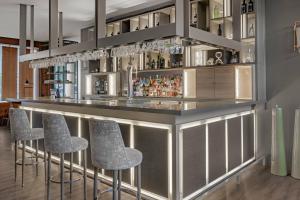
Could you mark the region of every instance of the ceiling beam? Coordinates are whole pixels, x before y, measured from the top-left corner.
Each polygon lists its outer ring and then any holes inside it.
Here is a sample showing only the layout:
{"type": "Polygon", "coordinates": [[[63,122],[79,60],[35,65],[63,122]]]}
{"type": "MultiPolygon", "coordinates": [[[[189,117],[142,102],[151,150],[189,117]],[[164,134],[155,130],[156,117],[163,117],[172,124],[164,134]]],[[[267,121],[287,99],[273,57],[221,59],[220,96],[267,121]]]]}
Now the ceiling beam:
{"type": "Polygon", "coordinates": [[[62,47],[64,43],[63,40],[63,12],[59,12],[59,47],[62,47]]]}
{"type": "Polygon", "coordinates": [[[19,44],[20,48],[19,51],[19,55],[25,55],[26,53],[26,44],[27,26],[27,5],[23,4],[20,4],[20,11],[19,32],[19,39],[20,37],[19,44]]]}
{"type": "Polygon", "coordinates": [[[49,0],[49,45],[50,49],[57,48],[58,46],[58,10],[58,0],[49,0]]]}
{"type": "Polygon", "coordinates": [[[98,41],[99,38],[104,38],[106,34],[106,0],[95,0],[95,7],[96,5],[95,14],[95,22],[96,28],[95,27],[96,36],[96,40],[94,41],[98,41]]]}
{"type": "Polygon", "coordinates": [[[31,5],[30,8],[30,53],[34,53],[34,5],[31,5]]]}

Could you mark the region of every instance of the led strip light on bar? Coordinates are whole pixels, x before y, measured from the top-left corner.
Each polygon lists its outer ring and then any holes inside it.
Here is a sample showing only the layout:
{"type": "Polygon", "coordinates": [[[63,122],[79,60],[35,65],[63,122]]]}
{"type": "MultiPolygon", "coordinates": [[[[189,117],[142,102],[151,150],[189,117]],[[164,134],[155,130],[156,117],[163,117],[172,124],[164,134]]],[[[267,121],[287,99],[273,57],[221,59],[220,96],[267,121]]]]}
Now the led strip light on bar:
{"type": "Polygon", "coordinates": [[[253,110],[247,111],[218,117],[197,121],[185,124],[180,125],[179,134],[179,179],[180,199],[187,200],[191,199],[207,190],[214,185],[232,175],[246,166],[255,160],[256,156],[255,151],[256,153],[256,119],[255,114],[257,113],[253,110]],[[201,125],[205,125],[205,147],[206,173],[206,185],[200,189],[191,194],[184,198],[182,197],[183,193],[183,130],[201,125]],[[220,121],[225,121],[225,146],[226,152],[225,157],[226,173],[222,176],[211,182],[209,182],[209,132],[208,125],[215,122],[219,122],[220,121]],[[241,158],[242,164],[239,166],[229,171],[228,166],[228,119],[238,118],[239,116],[241,119],[241,158]],[[254,125],[253,123],[254,129],[254,157],[244,163],[243,146],[243,137],[244,139],[243,132],[244,127],[243,124],[243,120],[244,116],[250,115],[253,114],[254,118],[254,125]]]}
{"type": "MultiPolygon", "coordinates": [[[[115,121],[119,123],[128,124],[130,125],[130,148],[134,148],[135,144],[134,137],[134,126],[141,126],[161,129],[168,130],[168,188],[168,198],[163,197],[142,189],[142,193],[147,196],[159,200],[163,200],[172,199],[173,194],[173,178],[172,155],[173,148],[172,145],[172,126],[167,124],[162,124],[149,122],[130,120],[116,118],[106,117],[91,115],[81,114],[69,112],[58,111],[47,109],[34,108],[25,106],[20,106],[20,109],[31,111],[30,115],[31,117],[31,124],[32,122],[32,111],[37,112],[57,114],[60,114],[65,116],[76,117],[78,118],[78,136],[80,137],[82,136],[81,131],[82,122],[81,119],[90,119],[90,118],[102,120],[111,120],[115,121]]],[[[121,184],[126,188],[135,191],[137,191],[136,187],[133,186],[135,181],[134,178],[135,177],[134,172],[134,168],[130,169],[131,173],[130,180],[131,185],[124,183],[121,184]]],[[[102,174],[99,174],[100,177],[108,181],[112,181],[112,178],[104,175],[104,171],[102,169],[102,174]]],[[[81,170],[84,169],[79,165],[74,164],[74,168],[81,170]]],[[[57,157],[53,156],[53,160],[57,161],[61,160],[57,157]]],[[[79,152],[79,163],[81,163],[81,152],[79,152]]],[[[88,173],[93,174],[93,170],[87,170],[88,173]]],[[[28,147],[29,150],[34,151],[34,148],[28,147]]],[[[67,161],[64,163],[68,165],[71,164],[67,161]]],[[[42,154],[40,150],[38,154],[42,154]]]]}

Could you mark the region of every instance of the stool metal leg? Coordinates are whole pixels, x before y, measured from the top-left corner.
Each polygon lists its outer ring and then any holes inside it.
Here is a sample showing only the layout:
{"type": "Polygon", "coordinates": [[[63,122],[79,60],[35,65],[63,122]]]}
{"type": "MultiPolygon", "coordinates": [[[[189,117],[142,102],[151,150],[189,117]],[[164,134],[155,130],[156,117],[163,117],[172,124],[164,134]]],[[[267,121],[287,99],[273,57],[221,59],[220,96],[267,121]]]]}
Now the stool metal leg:
{"type": "Polygon", "coordinates": [[[141,200],[141,165],[140,165],[138,166],[137,167],[137,200],[141,200]]]}
{"type": "Polygon", "coordinates": [[[115,170],[113,172],[113,200],[118,200],[118,195],[117,192],[118,194],[117,190],[118,192],[117,186],[118,172],[119,171],[115,170]]]}
{"type": "Polygon", "coordinates": [[[73,153],[70,153],[70,193],[72,193],[73,178],[73,153]]]}
{"type": "Polygon", "coordinates": [[[38,176],[38,150],[39,144],[38,140],[36,140],[36,176],[38,176]]]}
{"type": "Polygon", "coordinates": [[[24,174],[25,160],[25,149],[26,141],[23,141],[22,152],[22,187],[24,187],[24,174]]]}
{"type": "Polygon", "coordinates": [[[94,181],[93,196],[93,200],[97,200],[98,198],[98,191],[97,193],[98,187],[98,183],[97,185],[98,179],[97,181],[98,177],[98,168],[94,167],[94,181]]]}
{"type": "Polygon", "coordinates": [[[121,200],[121,190],[122,176],[122,170],[118,170],[118,199],[121,200]]]}
{"type": "Polygon", "coordinates": [[[64,198],[64,154],[61,154],[60,163],[60,173],[61,189],[61,200],[65,199],[64,198]]]}
{"type": "Polygon", "coordinates": [[[47,200],[50,200],[50,190],[51,176],[51,154],[52,153],[48,152],[48,168],[47,183],[47,200]]]}
{"type": "Polygon", "coordinates": [[[45,141],[44,143],[44,166],[45,180],[45,184],[47,184],[47,159],[45,147],[45,141]]]}
{"type": "Polygon", "coordinates": [[[18,147],[18,143],[19,142],[15,141],[15,183],[17,179],[17,159],[18,147]]]}
{"type": "Polygon", "coordinates": [[[84,178],[83,176],[84,182],[84,200],[88,199],[87,198],[87,184],[86,182],[87,176],[86,172],[87,168],[86,170],[87,166],[87,153],[85,149],[83,152],[83,161],[84,169],[83,174],[84,178]]]}

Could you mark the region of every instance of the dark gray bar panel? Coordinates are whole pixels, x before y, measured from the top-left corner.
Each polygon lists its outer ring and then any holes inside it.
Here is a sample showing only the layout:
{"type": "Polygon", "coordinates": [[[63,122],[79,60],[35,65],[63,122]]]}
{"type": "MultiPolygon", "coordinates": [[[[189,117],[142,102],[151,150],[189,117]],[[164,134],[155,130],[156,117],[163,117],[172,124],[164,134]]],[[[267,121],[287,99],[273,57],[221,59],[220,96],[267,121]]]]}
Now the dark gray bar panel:
{"type": "Polygon", "coordinates": [[[153,128],[137,126],[134,126],[134,132],[135,148],[139,150],[143,153],[142,172],[142,188],[146,190],[150,191],[156,194],[166,197],[168,196],[168,130],[165,130],[153,128]]]}
{"type": "MultiPolygon", "coordinates": [[[[32,111],[32,128],[43,128],[42,117],[42,113],[40,112],[36,112],[32,111]]],[[[30,111],[26,112],[28,113],[28,118],[30,115],[30,111]]]]}
{"type": "Polygon", "coordinates": [[[218,122],[212,123],[208,125],[208,133],[209,153],[209,182],[211,182],[226,173],[226,162],[225,133],[225,121],[222,121],[218,122]]]}
{"type": "MultiPolygon", "coordinates": [[[[38,112],[36,112],[32,111],[32,128],[43,128],[42,119],[42,113],[38,112]]],[[[44,140],[39,140],[39,147],[38,149],[42,151],[44,151],[44,140]]],[[[36,148],[36,141],[32,141],[32,147],[35,148],[36,148]]],[[[26,111],[29,121],[30,119],[30,115],[31,111],[26,111]]],[[[30,144],[28,143],[27,143],[28,145],[30,144]]]]}
{"type": "MultiPolygon", "coordinates": [[[[130,125],[126,124],[119,124],[122,135],[122,137],[124,141],[124,143],[126,147],[130,147],[130,125]]],[[[126,170],[122,170],[122,181],[127,183],[130,184],[130,169],[126,170]]],[[[108,170],[105,170],[104,174],[107,176],[111,177],[113,176],[113,172],[108,170]]]]}
{"type": "Polygon", "coordinates": [[[205,147],[206,137],[205,132],[206,134],[206,125],[201,125],[203,126],[199,126],[183,130],[183,196],[185,197],[199,189],[203,187],[206,183],[206,151],[205,147]]]}
{"type": "MultiPolygon", "coordinates": [[[[70,132],[71,136],[78,137],[78,129],[79,131],[78,122],[78,118],[76,117],[64,116],[68,127],[70,132]]],[[[82,163],[79,163],[79,154],[78,152],[74,152],[73,155],[73,163],[81,165],[80,164],[82,163]]],[[[65,160],[70,161],[70,154],[68,153],[69,154],[65,154],[65,160]]]]}
{"type": "Polygon", "coordinates": [[[242,162],[241,157],[241,117],[236,117],[238,118],[229,119],[228,122],[228,171],[230,171],[235,168],[239,166],[242,162]]]}
{"type": "Polygon", "coordinates": [[[244,158],[244,162],[245,162],[254,157],[254,115],[252,114],[244,116],[243,117],[243,142],[244,158]]]}

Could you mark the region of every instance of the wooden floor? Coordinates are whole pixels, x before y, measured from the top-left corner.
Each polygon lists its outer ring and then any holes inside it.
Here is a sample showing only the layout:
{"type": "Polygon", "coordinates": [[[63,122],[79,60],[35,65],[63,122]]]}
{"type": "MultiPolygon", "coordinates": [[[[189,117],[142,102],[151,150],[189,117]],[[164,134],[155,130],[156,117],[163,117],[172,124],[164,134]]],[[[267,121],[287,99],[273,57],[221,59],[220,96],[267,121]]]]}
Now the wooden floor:
{"type": "MultiPolygon", "coordinates": [[[[280,177],[274,176],[269,173],[269,169],[265,169],[261,165],[257,165],[247,172],[242,174],[240,180],[240,185],[235,180],[231,180],[198,199],[205,200],[300,200],[300,181],[289,177],[280,177]]],[[[25,168],[25,186],[22,190],[20,176],[15,184],[14,180],[14,154],[10,145],[9,132],[4,128],[0,128],[0,200],[41,200],[45,199],[45,188],[43,169],[43,164],[40,165],[40,175],[35,177],[35,169],[30,166],[25,168]]],[[[65,200],[83,200],[82,180],[73,185],[73,193],[70,195],[68,185],[65,186],[65,200]]],[[[58,184],[52,184],[52,199],[59,199],[60,189],[58,184]]],[[[88,179],[88,199],[92,199],[92,180],[88,179]]],[[[124,192],[122,198],[124,200],[131,200],[136,198],[124,192]]],[[[105,193],[100,200],[107,200],[111,199],[111,193],[105,193]]],[[[57,173],[57,166],[54,165],[53,169],[53,173],[57,173]]],[[[101,189],[106,189],[109,187],[102,184],[101,189]]],[[[19,167],[19,176],[21,173],[21,168],[19,167]]]]}
{"type": "MultiPolygon", "coordinates": [[[[14,177],[14,153],[10,144],[10,135],[9,131],[5,128],[0,127],[0,200],[42,200],[46,199],[46,187],[44,179],[44,168],[43,163],[40,164],[39,171],[39,176],[35,176],[35,167],[29,166],[25,167],[25,185],[23,189],[21,186],[21,167],[18,167],[18,178],[15,184],[14,177]]],[[[83,180],[73,183],[73,192],[71,195],[69,192],[69,185],[65,183],[65,199],[79,200],[83,200],[83,180]]],[[[54,200],[60,199],[60,184],[51,184],[51,199],[54,200]]],[[[87,184],[88,199],[92,200],[93,188],[93,183],[92,179],[88,179],[87,184]]],[[[131,200],[135,199],[135,197],[123,192],[122,197],[123,200],[131,200]]],[[[108,200],[112,199],[111,193],[106,193],[102,195],[101,200],[108,200]]],[[[52,175],[58,172],[58,165],[52,165],[52,175]]],[[[109,187],[101,183],[100,189],[103,191],[109,187]]],[[[21,158],[21,150],[19,150],[19,158],[21,158]]]]}

